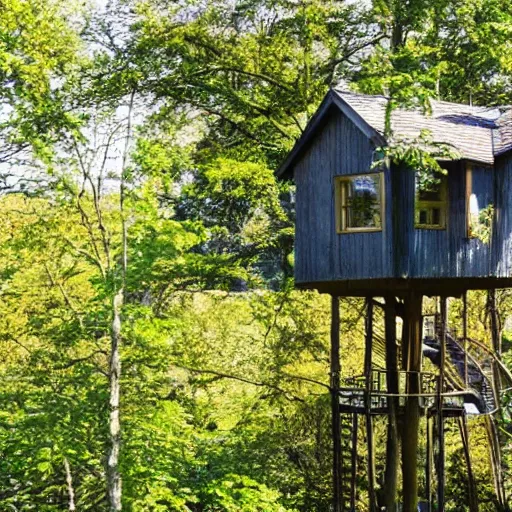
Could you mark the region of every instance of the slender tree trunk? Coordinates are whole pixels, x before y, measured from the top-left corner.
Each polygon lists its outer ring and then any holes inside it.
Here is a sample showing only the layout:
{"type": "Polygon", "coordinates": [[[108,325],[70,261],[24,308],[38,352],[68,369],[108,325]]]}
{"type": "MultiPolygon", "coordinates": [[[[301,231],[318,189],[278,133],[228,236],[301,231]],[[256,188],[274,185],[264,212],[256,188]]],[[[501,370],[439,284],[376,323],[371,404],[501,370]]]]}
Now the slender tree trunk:
{"type": "Polygon", "coordinates": [[[403,512],[416,512],[418,501],[418,462],[417,464],[419,423],[420,417],[419,402],[420,384],[419,373],[421,369],[421,355],[422,295],[411,294],[405,301],[405,314],[408,324],[407,335],[402,341],[407,347],[407,363],[406,370],[408,370],[406,381],[407,388],[406,392],[412,396],[407,397],[404,414],[404,419],[402,433],[402,462],[403,484],[403,512]]]}
{"type": "Polygon", "coordinates": [[[120,180],[119,207],[121,222],[121,233],[122,237],[121,244],[122,257],[121,266],[121,284],[112,301],[111,351],[109,374],[110,382],[110,419],[109,426],[111,443],[107,469],[108,491],[110,507],[110,512],[118,512],[122,510],[122,481],[119,463],[121,443],[120,400],[121,363],[120,350],[122,339],[122,311],[125,300],[125,291],[128,260],[128,233],[125,208],[126,190],[126,177],[130,143],[132,131],[132,117],[135,95],[134,89],[130,96],[128,108],[128,117],[120,180]]]}
{"type": "Polygon", "coordinates": [[[76,510],[74,500],[74,491],[71,472],[69,463],[67,459],[68,458],[64,458],[64,465],[66,477],[66,483],[68,495],[68,511],[73,512],[76,510]]]}
{"type": "Polygon", "coordinates": [[[119,466],[119,461],[121,438],[120,413],[120,389],[121,367],[120,351],[121,333],[121,311],[123,304],[123,289],[120,289],[113,299],[113,317],[111,329],[111,348],[110,369],[109,373],[110,381],[110,418],[109,425],[111,446],[108,461],[107,474],[109,499],[111,512],[117,512],[122,510],[121,500],[122,496],[122,484],[119,466]]]}
{"type": "MultiPolygon", "coordinates": [[[[397,507],[397,489],[398,483],[399,449],[398,410],[399,401],[396,396],[387,397],[388,413],[387,438],[386,449],[386,462],[383,491],[383,501],[386,511],[395,512],[397,507]]],[[[398,354],[396,342],[396,299],[393,297],[386,297],[385,316],[386,371],[386,379],[388,393],[395,394],[399,394],[398,361],[398,354]]]]}

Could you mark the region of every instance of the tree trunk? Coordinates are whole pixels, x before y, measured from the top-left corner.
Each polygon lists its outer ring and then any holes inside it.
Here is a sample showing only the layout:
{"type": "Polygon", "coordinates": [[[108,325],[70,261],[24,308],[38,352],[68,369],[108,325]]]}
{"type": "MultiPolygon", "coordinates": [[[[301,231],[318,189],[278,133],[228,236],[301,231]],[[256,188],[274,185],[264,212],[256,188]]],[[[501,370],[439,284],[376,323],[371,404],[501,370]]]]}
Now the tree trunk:
{"type": "Polygon", "coordinates": [[[125,217],[125,209],[127,169],[129,154],[129,149],[132,131],[132,115],[136,90],[132,90],[129,101],[126,134],[121,173],[119,197],[119,210],[121,221],[121,230],[122,238],[121,243],[122,255],[120,276],[122,283],[112,300],[111,353],[109,373],[110,385],[110,417],[109,421],[110,441],[110,450],[107,468],[107,476],[108,494],[111,512],[117,512],[122,510],[122,482],[119,464],[121,441],[120,406],[120,390],[121,368],[120,347],[122,339],[121,328],[122,324],[121,317],[125,299],[125,291],[128,262],[128,229],[125,217]]]}
{"type": "Polygon", "coordinates": [[[420,384],[419,373],[421,369],[422,342],[421,338],[422,322],[422,295],[411,294],[407,298],[405,304],[405,315],[407,319],[407,330],[402,342],[407,354],[407,365],[406,392],[413,396],[408,396],[406,400],[402,433],[402,463],[403,485],[403,512],[416,512],[418,501],[418,470],[417,463],[419,423],[420,417],[419,402],[420,384]]]}
{"type": "Polygon", "coordinates": [[[74,491],[71,472],[69,463],[67,459],[68,458],[64,458],[64,465],[66,477],[66,483],[68,495],[68,511],[73,512],[76,510],[74,500],[74,491]]]}
{"type": "Polygon", "coordinates": [[[110,451],[108,459],[107,472],[107,479],[110,508],[111,512],[117,512],[122,510],[121,500],[122,494],[122,485],[119,465],[120,445],[121,441],[120,418],[120,388],[121,366],[120,352],[121,332],[121,311],[123,304],[123,289],[120,289],[113,299],[112,310],[113,316],[111,330],[111,351],[109,375],[110,383],[110,419],[109,423],[110,439],[110,451]]]}
{"type": "MultiPolygon", "coordinates": [[[[388,415],[386,453],[386,463],[383,490],[383,503],[386,511],[395,512],[397,508],[397,496],[399,453],[398,410],[399,401],[397,396],[387,397],[388,415]]],[[[388,393],[395,394],[399,394],[398,361],[398,354],[396,340],[396,299],[393,297],[386,297],[385,316],[386,373],[386,381],[388,393]]]]}

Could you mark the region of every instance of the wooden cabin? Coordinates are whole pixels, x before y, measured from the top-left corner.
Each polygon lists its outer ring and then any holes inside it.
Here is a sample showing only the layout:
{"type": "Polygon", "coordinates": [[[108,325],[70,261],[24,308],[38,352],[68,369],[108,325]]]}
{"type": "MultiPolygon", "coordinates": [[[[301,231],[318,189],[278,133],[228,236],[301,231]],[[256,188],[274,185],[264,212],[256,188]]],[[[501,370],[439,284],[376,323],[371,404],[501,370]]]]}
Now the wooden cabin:
{"type": "Polygon", "coordinates": [[[394,109],[391,115],[391,127],[395,140],[415,140],[423,130],[428,130],[433,143],[449,144],[458,157],[440,163],[447,173],[438,175],[434,184],[423,187],[414,169],[382,164],[382,149],[387,143],[384,136],[387,98],[350,93],[332,89],[328,94],[278,172],[281,178],[294,180],[296,185],[295,277],[297,286],[340,295],[360,296],[382,294],[392,290],[396,294],[410,290],[433,295],[456,295],[468,290],[512,287],[512,114],[508,109],[479,107],[435,101],[429,114],[419,110],[394,109]]]}

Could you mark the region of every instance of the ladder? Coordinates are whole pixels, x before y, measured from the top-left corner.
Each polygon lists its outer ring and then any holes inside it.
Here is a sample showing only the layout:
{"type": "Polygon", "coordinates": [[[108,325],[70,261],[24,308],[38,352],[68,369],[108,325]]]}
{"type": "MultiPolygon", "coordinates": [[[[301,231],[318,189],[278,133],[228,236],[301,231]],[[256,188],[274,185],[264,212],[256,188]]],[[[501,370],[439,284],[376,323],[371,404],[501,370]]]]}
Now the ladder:
{"type": "Polygon", "coordinates": [[[342,492],[342,502],[343,510],[349,512],[356,512],[356,498],[357,458],[357,443],[358,415],[355,413],[342,413],[340,416],[341,438],[342,462],[341,486],[342,492]]]}

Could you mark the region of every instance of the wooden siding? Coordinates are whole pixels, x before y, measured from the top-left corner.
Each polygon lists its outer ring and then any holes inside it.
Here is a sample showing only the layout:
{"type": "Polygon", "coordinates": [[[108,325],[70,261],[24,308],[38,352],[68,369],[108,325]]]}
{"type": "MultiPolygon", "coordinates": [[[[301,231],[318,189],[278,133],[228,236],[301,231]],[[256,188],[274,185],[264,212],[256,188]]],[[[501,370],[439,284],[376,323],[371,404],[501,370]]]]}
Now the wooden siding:
{"type": "MultiPolygon", "coordinates": [[[[465,207],[464,217],[460,219],[461,223],[457,232],[459,243],[457,256],[459,265],[459,275],[467,277],[495,276],[495,265],[493,265],[491,256],[492,252],[493,242],[491,238],[490,243],[485,243],[477,238],[466,238],[465,232],[467,228],[466,212],[469,207],[466,203],[465,199],[460,199],[460,204],[465,207]]],[[[478,205],[480,209],[485,208],[494,202],[494,179],[495,173],[493,169],[488,167],[481,167],[473,166],[471,171],[472,177],[471,193],[476,195],[478,205]]],[[[461,179],[466,189],[465,172],[461,179]]],[[[462,217],[462,213],[458,212],[459,217],[462,217]]],[[[456,215],[453,211],[452,215],[456,215]]]]}
{"type": "Polygon", "coordinates": [[[505,277],[512,276],[512,157],[510,152],[507,156],[501,157],[496,161],[495,182],[495,208],[493,238],[493,264],[496,270],[497,277],[505,277]]]}
{"type": "Polygon", "coordinates": [[[432,282],[433,289],[442,288],[442,282],[434,283],[440,279],[447,283],[460,278],[464,279],[458,289],[482,288],[485,279],[500,286],[493,278],[512,278],[512,158],[501,158],[494,169],[476,166],[472,167],[472,193],[476,194],[480,209],[494,203],[495,215],[491,242],[487,244],[476,238],[468,238],[467,217],[466,162],[455,162],[448,164],[448,208],[446,229],[418,229],[414,227],[414,172],[409,169],[395,167],[384,172],[385,212],[382,231],[363,233],[337,233],[335,223],[334,176],[370,172],[374,150],[371,141],[340,112],[331,112],[294,169],[297,190],[296,199],[297,215],[296,219],[295,272],[297,284],[322,289],[332,288],[338,281],[341,290],[357,292],[371,289],[376,280],[403,279],[422,280],[423,284],[432,282]]]}
{"type": "MultiPolygon", "coordinates": [[[[394,203],[396,203],[394,220],[395,230],[395,277],[420,278],[485,277],[494,275],[491,269],[490,246],[475,238],[468,238],[467,233],[466,202],[466,170],[464,162],[456,162],[446,166],[448,173],[448,208],[446,229],[419,229],[414,227],[414,171],[402,168],[394,168],[392,174],[394,203]]],[[[493,170],[475,167],[473,171],[473,190],[477,195],[480,205],[488,206],[493,192],[493,170]]]]}
{"type": "MultiPolygon", "coordinates": [[[[334,182],[335,176],[371,172],[374,147],[367,137],[340,112],[333,111],[294,170],[296,185],[296,209],[295,274],[297,282],[311,282],[337,280],[349,280],[370,279],[376,277],[391,276],[390,265],[392,244],[387,243],[387,226],[390,220],[390,206],[386,201],[383,231],[367,233],[336,233],[335,219],[334,182]]],[[[389,172],[384,172],[384,195],[389,197],[389,172]]]]}

